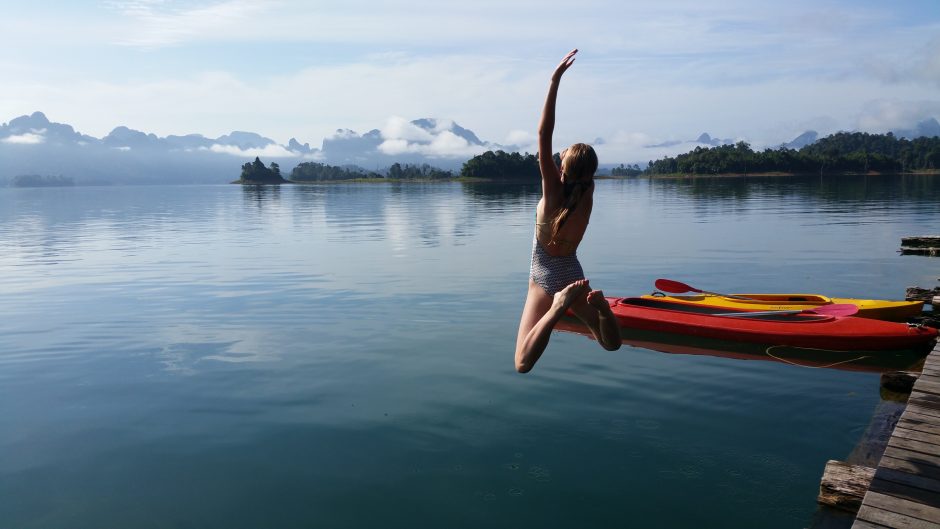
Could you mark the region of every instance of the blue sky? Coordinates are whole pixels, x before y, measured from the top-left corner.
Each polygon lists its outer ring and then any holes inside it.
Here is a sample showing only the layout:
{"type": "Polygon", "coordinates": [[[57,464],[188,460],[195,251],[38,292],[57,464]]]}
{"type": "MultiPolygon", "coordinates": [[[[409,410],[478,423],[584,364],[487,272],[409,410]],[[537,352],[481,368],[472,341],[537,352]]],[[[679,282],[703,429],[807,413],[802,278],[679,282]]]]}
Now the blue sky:
{"type": "Polygon", "coordinates": [[[644,161],[655,153],[642,146],[672,140],[688,140],[705,131],[717,137],[748,140],[756,146],[776,145],[812,128],[824,134],[840,130],[881,132],[940,115],[940,3],[936,0],[857,1],[665,0],[654,2],[590,0],[578,2],[481,0],[459,4],[436,1],[381,1],[110,0],[77,2],[2,2],[0,64],[0,122],[37,110],[99,138],[119,124],[161,135],[199,133],[214,137],[237,129],[257,132],[284,144],[291,136],[315,146],[339,128],[397,130],[403,120],[431,117],[456,121],[490,142],[531,144],[550,71],[569,48],[582,50],[563,83],[559,100],[558,143],[596,140],[602,161],[644,161]]]}

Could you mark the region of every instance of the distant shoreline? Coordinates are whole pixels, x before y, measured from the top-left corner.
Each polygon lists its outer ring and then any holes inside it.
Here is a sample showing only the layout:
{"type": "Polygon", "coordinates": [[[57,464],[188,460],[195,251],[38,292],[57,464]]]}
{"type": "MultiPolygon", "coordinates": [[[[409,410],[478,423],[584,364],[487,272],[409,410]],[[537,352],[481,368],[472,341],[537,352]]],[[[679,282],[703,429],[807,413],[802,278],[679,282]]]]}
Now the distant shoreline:
{"type": "MultiPolygon", "coordinates": [[[[463,183],[537,185],[539,180],[527,181],[508,179],[496,179],[455,177],[443,179],[399,179],[379,178],[329,179],[302,181],[286,180],[280,183],[262,182],[244,182],[236,179],[232,184],[251,185],[277,185],[286,184],[309,185],[330,185],[356,183],[361,184],[371,184],[390,183],[405,184],[452,183],[456,182],[463,183]]],[[[720,173],[716,174],[684,173],[626,176],[597,175],[594,179],[601,180],[660,179],[728,178],[769,177],[779,178],[796,177],[818,177],[820,173],[760,172],[753,173],[720,173]]],[[[883,173],[879,172],[855,173],[851,172],[831,173],[823,173],[822,176],[858,176],[889,177],[913,175],[940,176],[940,170],[927,170],[925,171],[883,173]]]]}
{"type": "Polygon", "coordinates": [[[230,182],[231,184],[250,185],[280,185],[285,184],[308,185],[330,185],[354,183],[367,184],[394,183],[413,183],[417,184],[440,183],[495,183],[518,184],[538,184],[538,181],[501,180],[461,177],[448,178],[419,179],[409,178],[398,179],[384,178],[329,179],[300,181],[292,180],[285,180],[282,182],[248,182],[237,180],[230,182]]]}
{"type": "Polygon", "coordinates": [[[678,173],[647,175],[640,175],[633,178],[668,179],[709,178],[736,178],[759,177],[791,177],[824,176],[878,176],[889,177],[915,175],[922,175],[933,176],[940,175],[940,170],[930,170],[906,172],[877,172],[871,171],[867,172],[824,172],[821,174],[817,172],[803,172],[799,173],[783,172],[726,173],[717,173],[713,174],[699,173],[678,173]]]}

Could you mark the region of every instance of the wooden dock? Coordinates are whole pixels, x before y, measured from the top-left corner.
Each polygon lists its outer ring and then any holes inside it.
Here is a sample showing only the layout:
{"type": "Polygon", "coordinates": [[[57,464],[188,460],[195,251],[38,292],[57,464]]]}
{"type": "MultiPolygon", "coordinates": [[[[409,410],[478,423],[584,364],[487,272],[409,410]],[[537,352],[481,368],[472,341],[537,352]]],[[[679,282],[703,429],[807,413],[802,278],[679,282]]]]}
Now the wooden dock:
{"type": "Polygon", "coordinates": [[[921,375],[915,383],[906,407],[898,422],[875,472],[872,482],[862,501],[853,528],[863,529],[884,528],[940,528],[940,343],[927,358],[921,375]]]}

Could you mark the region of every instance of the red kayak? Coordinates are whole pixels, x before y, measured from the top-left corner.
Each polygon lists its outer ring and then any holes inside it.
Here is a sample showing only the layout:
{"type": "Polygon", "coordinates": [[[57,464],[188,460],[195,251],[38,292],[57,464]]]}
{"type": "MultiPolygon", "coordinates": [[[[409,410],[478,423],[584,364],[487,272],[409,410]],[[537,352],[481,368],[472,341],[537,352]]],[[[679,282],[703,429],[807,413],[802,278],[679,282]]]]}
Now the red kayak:
{"type": "Polygon", "coordinates": [[[636,298],[607,298],[620,326],[624,328],[679,334],[713,339],[834,350],[877,350],[930,349],[936,341],[939,333],[934,328],[855,317],[847,317],[807,313],[762,313],[756,316],[745,313],[728,314],[728,307],[696,306],[654,299],[636,298]]]}

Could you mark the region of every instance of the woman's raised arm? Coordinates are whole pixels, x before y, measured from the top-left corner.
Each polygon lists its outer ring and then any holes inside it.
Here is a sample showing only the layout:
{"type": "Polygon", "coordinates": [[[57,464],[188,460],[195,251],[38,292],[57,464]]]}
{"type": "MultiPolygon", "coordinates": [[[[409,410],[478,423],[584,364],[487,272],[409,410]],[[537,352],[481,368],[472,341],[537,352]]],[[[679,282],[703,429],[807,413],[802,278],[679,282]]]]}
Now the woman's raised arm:
{"type": "Polygon", "coordinates": [[[554,185],[560,182],[560,174],[553,160],[552,139],[555,122],[555,111],[558,89],[562,75],[574,63],[574,57],[578,50],[574,49],[565,56],[556,68],[552,75],[549,89],[542,112],[538,130],[539,163],[543,184],[543,192],[545,184],[554,185]]]}

